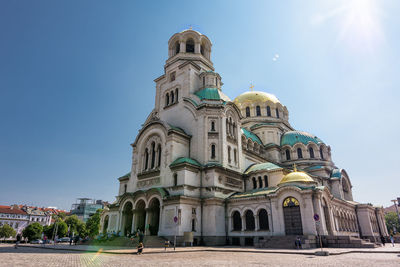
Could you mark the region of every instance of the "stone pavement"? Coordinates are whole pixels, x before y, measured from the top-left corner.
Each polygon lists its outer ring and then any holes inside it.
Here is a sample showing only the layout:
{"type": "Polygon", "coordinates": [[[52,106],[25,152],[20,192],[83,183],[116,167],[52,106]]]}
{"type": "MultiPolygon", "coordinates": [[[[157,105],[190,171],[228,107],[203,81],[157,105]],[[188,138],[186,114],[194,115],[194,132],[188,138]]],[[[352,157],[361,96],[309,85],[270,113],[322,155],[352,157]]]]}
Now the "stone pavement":
{"type": "MultiPolygon", "coordinates": [[[[234,252],[241,253],[245,252],[258,253],[268,253],[291,254],[314,255],[316,251],[320,251],[320,248],[298,250],[294,249],[278,249],[264,248],[242,247],[230,247],[226,246],[222,247],[204,247],[197,246],[193,247],[177,247],[175,252],[234,252]]],[[[82,245],[71,246],[67,244],[59,244],[53,245],[49,244],[44,246],[39,244],[22,244],[21,246],[40,248],[87,252],[99,252],[110,254],[132,254],[136,252],[136,248],[118,247],[114,247],[106,246],[102,247],[82,245]]],[[[383,247],[362,249],[360,248],[323,248],[323,250],[328,251],[332,255],[338,255],[352,253],[394,253],[400,254],[400,244],[395,244],[394,248],[390,243],[383,247]]],[[[146,253],[154,254],[161,253],[165,253],[165,248],[145,248],[146,253]]],[[[173,247],[167,249],[168,252],[174,252],[173,247]]]]}
{"type": "Polygon", "coordinates": [[[45,249],[23,246],[15,250],[12,245],[0,245],[0,267],[8,266],[60,266],[64,267],[73,266],[106,266],[175,266],[266,266],[283,266],[287,267],[294,266],[298,267],[307,266],[355,266],[359,267],[366,266],[370,267],[375,266],[383,267],[390,266],[400,266],[400,260],[399,253],[384,253],[385,251],[394,252],[400,248],[398,245],[395,250],[387,248],[377,253],[353,253],[323,257],[319,257],[311,255],[294,254],[290,255],[286,254],[282,254],[281,250],[275,250],[271,253],[259,253],[259,250],[237,253],[243,249],[235,251],[230,248],[220,248],[214,251],[195,251],[194,248],[179,248],[178,251],[183,251],[186,253],[175,253],[171,251],[163,254],[159,248],[157,253],[154,248],[152,254],[150,249],[142,255],[128,254],[117,254],[95,253],[80,251],[74,251],[51,249],[45,249]]]}

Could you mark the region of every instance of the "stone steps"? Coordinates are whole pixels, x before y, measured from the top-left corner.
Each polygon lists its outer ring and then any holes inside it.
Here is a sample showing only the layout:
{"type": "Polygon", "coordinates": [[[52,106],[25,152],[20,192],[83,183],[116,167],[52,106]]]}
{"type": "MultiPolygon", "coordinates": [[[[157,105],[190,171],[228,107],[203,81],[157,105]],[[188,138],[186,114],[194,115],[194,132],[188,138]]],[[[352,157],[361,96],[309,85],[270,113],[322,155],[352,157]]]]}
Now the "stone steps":
{"type": "MultiPolygon", "coordinates": [[[[297,236],[269,236],[255,242],[255,247],[260,248],[285,248],[287,249],[296,248],[295,243],[297,236]]],[[[318,246],[315,236],[300,236],[301,241],[302,245],[302,248],[314,248],[318,246]]]]}

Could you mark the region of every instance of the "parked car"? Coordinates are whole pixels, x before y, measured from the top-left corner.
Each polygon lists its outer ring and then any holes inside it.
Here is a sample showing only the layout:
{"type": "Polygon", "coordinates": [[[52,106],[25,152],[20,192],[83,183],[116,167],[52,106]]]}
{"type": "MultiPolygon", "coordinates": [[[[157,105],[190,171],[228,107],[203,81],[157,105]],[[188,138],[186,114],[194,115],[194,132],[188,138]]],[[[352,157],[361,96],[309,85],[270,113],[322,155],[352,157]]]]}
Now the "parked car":
{"type": "Polygon", "coordinates": [[[64,237],[60,238],[56,241],[59,242],[69,242],[70,240],[70,238],[68,237],[64,237]]]}
{"type": "Polygon", "coordinates": [[[43,244],[43,241],[39,239],[34,240],[30,241],[31,244],[43,244]]]}

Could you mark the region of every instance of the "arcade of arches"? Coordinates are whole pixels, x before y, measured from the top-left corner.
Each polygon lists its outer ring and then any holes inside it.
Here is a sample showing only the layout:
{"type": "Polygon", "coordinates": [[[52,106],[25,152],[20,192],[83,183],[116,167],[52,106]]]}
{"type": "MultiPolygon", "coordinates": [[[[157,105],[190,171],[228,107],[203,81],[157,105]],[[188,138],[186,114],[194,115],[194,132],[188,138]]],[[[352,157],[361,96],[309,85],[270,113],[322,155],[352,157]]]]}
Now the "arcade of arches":
{"type": "Polygon", "coordinates": [[[160,202],[158,198],[154,197],[149,201],[147,207],[145,200],[141,199],[137,200],[134,209],[131,201],[127,201],[123,207],[122,216],[122,234],[126,236],[131,234],[139,230],[146,233],[148,235],[158,235],[160,222],[160,202]]]}

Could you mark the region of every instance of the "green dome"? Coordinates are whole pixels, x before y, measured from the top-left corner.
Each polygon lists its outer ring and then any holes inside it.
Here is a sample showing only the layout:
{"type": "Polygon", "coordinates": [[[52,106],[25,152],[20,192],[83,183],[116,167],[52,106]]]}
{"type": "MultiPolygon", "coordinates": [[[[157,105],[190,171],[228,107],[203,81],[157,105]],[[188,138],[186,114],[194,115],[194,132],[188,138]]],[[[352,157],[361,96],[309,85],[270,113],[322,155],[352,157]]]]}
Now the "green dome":
{"type": "Polygon", "coordinates": [[[312,142],[316,144],[320,144],[324,142],[323,141],[317,137],[311,134],[306,132],[296,131],[289,131],[285,133],[284,133],[281,138],[281,146],[287,145],[292,146],[293,146],[297,143],[302,143],[306,145],[310,142],[312,142]]]}

